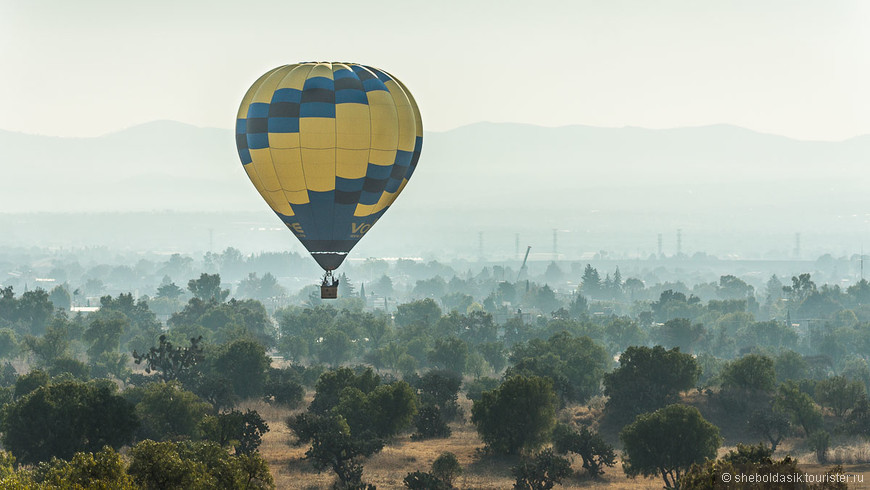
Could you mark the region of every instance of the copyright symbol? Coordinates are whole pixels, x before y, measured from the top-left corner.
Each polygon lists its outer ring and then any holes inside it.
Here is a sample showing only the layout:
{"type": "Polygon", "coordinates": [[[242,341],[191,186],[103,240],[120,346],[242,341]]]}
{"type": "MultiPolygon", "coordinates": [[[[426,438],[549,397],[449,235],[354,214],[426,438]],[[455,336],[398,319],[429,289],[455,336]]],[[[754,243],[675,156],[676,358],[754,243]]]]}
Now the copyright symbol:
{"type": "Polygon", "coordinates": [[[732,479],[732,475],[728,473],[723,473],[721,477],[722,481],[725,483],[729,483],[732,479]]]}

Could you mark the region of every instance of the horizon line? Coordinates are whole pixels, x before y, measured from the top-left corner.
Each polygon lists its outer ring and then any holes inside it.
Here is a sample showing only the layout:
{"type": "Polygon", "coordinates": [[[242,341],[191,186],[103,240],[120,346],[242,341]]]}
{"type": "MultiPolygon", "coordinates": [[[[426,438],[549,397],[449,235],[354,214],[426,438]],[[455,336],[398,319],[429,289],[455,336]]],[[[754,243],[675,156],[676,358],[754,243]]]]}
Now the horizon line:
{"type": "MultiPolygon", "coordinates": [[[[442,134],[479,125],[504,125],[525,126],[546,129],[584,128],[610,130],[640,130],[658,132],[713,128],[718,127],[733,128],[761,135],[783,138],[794,141],[824,143],[840,143],[869,136],[870,134],[864,133],[838,139],[821,139],[799,138],[778,133],[758,130],[735,124],[722,122],[693,125],[656,128],[632,125],[614,126],[602,126],[579,123],[559,125],[547,125],[536,123],[513,121],[496,121],[482,120],[456,126],[446,130],[425,130],[426,133],[442,134]]],[[[169,119],[156,119],[135,124],[95,135],[81,136],[65,136],[53,134],[31,133],[12,129],[0,128],[0,132],[12,133],[27,136],[62,139],[96,139],[120,134],[146,126],[164,123],[168,123],[206,130],[213,130],[232,131],[232,127],[203,126],[187,122],[169,119]]]]}

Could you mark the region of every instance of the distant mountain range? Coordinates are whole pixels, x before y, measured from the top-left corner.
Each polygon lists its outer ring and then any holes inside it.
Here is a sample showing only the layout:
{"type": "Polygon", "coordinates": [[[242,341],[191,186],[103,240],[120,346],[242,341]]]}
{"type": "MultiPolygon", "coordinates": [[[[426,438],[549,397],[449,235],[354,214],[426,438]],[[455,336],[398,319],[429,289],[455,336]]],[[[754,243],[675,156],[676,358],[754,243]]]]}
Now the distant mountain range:
{"type": "MultiPolygon", "coordinates": [[[[729,229],[750,233],[760,230],[851,230],[858,225],[870,230],[870,171],[870,135],[837,142],[801,141],[725,125],[660,130],[574,126],[553,128],[507,123],[478,123],[448,131],[426,133],[421,161],[411,184],[388,215],[398,223],[411,222],[420,229],[437,229],[445,235],[481,230],[524,231],[523,224],[542,230],[552,228],[605,231],[628,230],[647,232],[684,228],[701,231],[729,229]]],[[[95,138],[59,138],[0,131],[0,160],[4,174],[0,182],[0,211],[10,213],[181,211],[186,212],[269,212],[241,169],[230,129],[201,128],[170,121],[156,121],[95,138]]]]}

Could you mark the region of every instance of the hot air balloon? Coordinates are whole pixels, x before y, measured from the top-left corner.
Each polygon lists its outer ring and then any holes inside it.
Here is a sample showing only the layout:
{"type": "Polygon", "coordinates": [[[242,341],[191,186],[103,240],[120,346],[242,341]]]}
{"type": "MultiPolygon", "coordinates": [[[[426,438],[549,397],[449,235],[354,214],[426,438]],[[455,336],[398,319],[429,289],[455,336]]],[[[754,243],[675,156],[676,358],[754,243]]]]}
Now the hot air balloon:
{"type": "Polygon", "coordinates": [[[236,138],[238,153],[246,173],[263,198],[325,271],[321,293],[324,298],[336,298],[337,282],[332,275],[353,248],[394,202],[413,174],[421,152],[423,132],[419,110],[409,91],[398,79],[380,69],[352,63],[307,62],[278,67],[261,76],[248,90],[241,103],[236,120],[236,138]]]}

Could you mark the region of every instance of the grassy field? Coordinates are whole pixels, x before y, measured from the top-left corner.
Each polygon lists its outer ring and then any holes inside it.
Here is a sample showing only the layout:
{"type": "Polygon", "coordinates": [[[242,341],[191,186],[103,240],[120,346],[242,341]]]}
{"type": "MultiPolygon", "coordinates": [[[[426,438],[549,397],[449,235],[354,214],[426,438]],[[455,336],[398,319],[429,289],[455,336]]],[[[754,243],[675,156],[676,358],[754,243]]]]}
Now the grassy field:
{"type": "MultiPolygon", "coordinates": [[[[403,479],[410,471],[429,471],[432,462],[443,452],[448,451],[455,454],[463,468],[463,473],[454,484],[460,489],[511,489],[514,482],[510,469],[519,460],[512,458],[488,456],[481,451],[484,445],[472,424],[467,421],[451,423],[452,435],[448,438],[413,442],[408,435],[399,436],[380,452],[364,461],[364,481],[375,485],[380,489],[404,488],[403,479]]],[[[294,436],[284,422],[289,415],[300,412],[274,407],[261,402],[252,402],[243,407],[257,410],[269,424],[270,430],[265,436],[260,452],[268,462],[278,489],[320,489],[330,487],[334,479],[332,471],[316,472],[304,457],[307,446],[292,447],[294,436]]],[[[789,454],[798,459],[804,472],[821,475],[836,463],[842,463],[846,473],[862,475],[866,483],[849,486],[856,488],[870,488],[870,444],[858,439],[845,439],[832,442],[832,447],[828,454],[831,462],[825,465],[815,464],[815,455],[803,447],[801,439],[787,439],[777,451],[776,456],[781,457],[789,454]]],[[[663,483],[660,478],[627,478],[619,462],[598,479],[586,477],[578,456],[572,462],[574,474],[564,481],[561,488],[662,489],[663,483]]],[[[560,413],[562,419],[572,418],[587,421],[598,414],[585,407],[578,407],[560,413]]],[[[725,445],[720,450],[720,456],[735,447],[736,439],[726,436],[725,445]]],[[[466,414],[470,413],[470,402],[462,397],[462,406],[466,414]]],[[[700,400],[685,400],[696,403],[700,400]]]]}

